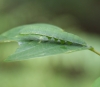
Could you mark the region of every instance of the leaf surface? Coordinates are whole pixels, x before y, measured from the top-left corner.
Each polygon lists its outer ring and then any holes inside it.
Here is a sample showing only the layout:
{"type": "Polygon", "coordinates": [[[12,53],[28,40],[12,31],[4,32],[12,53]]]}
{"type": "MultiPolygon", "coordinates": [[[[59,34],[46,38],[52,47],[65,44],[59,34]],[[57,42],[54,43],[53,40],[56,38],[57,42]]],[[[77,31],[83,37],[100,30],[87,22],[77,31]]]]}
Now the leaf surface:
{"type": "Polygon", "coordinates": [[[84,46],[77,46],[71,45],[73,46],[69,45],[63,45],[55,43],[49,42],[44,42],[40,43],[35,41],[36,42],[32,41],[28,41],[30,42],[19,42],[21,43],[20,47],[16,50],[17,51],[6,60],[11,61],[17,61],[29,59],[34,58],[43,57],[57,54],[66,53],[77,51],[81,50],[85,50],[88,48],[84,46]]]}
{"type": "Polygon", "coordinates": [[[10,30],[0,35],[0,42],[4,42],[17,41],[19,45],[19,46],[15,52],[15,53],[10,56],[5,60],[10,61],[18,61],[34,58],[44,57],[46,56],[55,55],[63,53],[75,52],[76,51],[90,49],[87,46],[87,45],[84,40],[83,40],[79,37],[75,35],[68,33],[64,31],[60,28],[53,25],[45,24],[29,24],[31,25],[26,25],[17,27],[10,30]]]}

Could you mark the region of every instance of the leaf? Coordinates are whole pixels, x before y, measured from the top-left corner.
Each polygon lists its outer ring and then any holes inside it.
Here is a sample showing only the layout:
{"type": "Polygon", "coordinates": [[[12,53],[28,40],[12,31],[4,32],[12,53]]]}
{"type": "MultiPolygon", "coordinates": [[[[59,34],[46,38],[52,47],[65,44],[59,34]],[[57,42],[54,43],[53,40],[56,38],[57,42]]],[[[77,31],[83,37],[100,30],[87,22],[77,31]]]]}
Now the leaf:
{"type": "Polygon", "coordinates": [[[75,51],[84,50],[88,49],[95,52],[93,48],[92,47],[88,47],[86,43],[79,37],[75,35],[65,32],[60,28],[53,25],[45,24],[32,24],[28,25],[20,26],[16,28],[14,28],[0,35],[0,42],[6,42],[17,41],[19,45],[19,47],[15,52],[15,53],[10,56],[5,60],[10,61],[17,61],[24,60],[28,59],[41,57],[53,55],[64,53],[74,52],[75,51]]]}
{"type": "Polygon", "coordinates": [[[94,83],[92,87],[100,87],[100,76],[94,83]]]}
{"type": "Polygon", "coordinates": [[[25,42],[19,42],[22,43],[20,47],[16,50],[17,51],[6,60],[9,61],[18,61],[27,59],[41,57],[53,55],[57,54],[66,53],[77,51],[82,50],[84,50],[88,48],[84,46],[77,46],[71,45],[73,46],[69,45],[63,45],[55,43],[49,42],[44,42],[40,43],[35,41],[36,42],[32,41],[27,42],[29,41],[25,42]]]}
{"type": "Polygon", "coordinates": [[[31,37],[31,36],[34,37],[32,35],[44,36],[50,39],[49,40],[51,39],[49,38],[53,38],[56,40],[54,41],[60,40],[60,42],[65,43],[70,42],[74,44],[86,45],[86,43],[79,37],[75,35],[65,32],[64,31],[59,29],[58,31],[58,27],[56,28],[53,27],[55,26],[46,26],[42,25],[40,26],[42,27],[38,26],[38,24],[36,24],[29,29],[26,28],[25,30],[25,28],[20,31],[20,35],[23,35],[21,36],[25,35],[24,36],[27,35],[27,40],[28,39],[30,39],[31,37]],[[28,36],[31,35],[30,37],[30,38],[28,36]]]}
{"type": "MultiPolygon", "coordinates": [[[[0,42],[4,42],[8,41],[6,42],[10,41],[8,42],[13,41],[17,41],[22,40],[21,36],[19,36],[22,29],[23,31],[24,29],[27,30],[34,28],[36,25],[37,27],[36,26],[37,30],[39,28],[42,30],[43,29],[47,30],[45,29],[52,29],[50,28],[57,29],[57,31],[64,31],[60,28],[52,25],[46,24],[31,24],[29,25],[25,25],[14,28],[6,32],[4,32],[4,33],[0,35],[0,42]]],[[[25,37],[25,36],[24,35],[24,37],[25,37]]]]}

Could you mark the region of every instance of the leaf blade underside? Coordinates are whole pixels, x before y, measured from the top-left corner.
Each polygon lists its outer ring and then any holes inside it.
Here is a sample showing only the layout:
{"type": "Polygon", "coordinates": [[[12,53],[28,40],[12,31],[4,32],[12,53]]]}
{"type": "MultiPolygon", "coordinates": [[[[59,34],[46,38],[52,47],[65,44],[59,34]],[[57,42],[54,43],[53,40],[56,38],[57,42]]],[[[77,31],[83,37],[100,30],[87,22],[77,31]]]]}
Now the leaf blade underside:
{"type": "Polygon", "coordinates": [[[34,58],[43,57],[53,55],[64,53],[74,52],[75,51],[84,50],[89,49],[85,46],[78,46],[64,45],[58,44],[47,42],[43,42],[41,43],[32,41],[30,42],[23,42],[25,43],[21,42],[22,43],[18,49],[17,49],[15,53],[6,59],[8,61],[18,61],[34,58]]]}

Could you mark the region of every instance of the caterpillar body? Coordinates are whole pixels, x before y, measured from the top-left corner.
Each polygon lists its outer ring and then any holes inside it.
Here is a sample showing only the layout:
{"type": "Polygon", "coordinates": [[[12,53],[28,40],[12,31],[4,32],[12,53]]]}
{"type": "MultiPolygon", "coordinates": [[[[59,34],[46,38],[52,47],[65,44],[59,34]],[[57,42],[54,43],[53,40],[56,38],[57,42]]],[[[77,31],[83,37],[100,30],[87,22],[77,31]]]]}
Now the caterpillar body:
{"type": "Polygon", "coordinates": [[[53,25],[45,24],[34,24],[32,25],[31,25],[27,27],[26,27],[20,31],[20,35],[23,35],[27,37],[27,36],[30,36],[30,38],[28,37],[28,39],[32,38],[38,36],[38,40],[39,38],[41,41],[41,37],[42,39],[46,39],[47,37],[47,40],[51,40],[52,38],[55,42],[59,42],[64,44],[68,43],[66,44],[73,44],[84,45],[85,47],[86,44],[82,39],[77,36],[70,33],[65,32],[60,28],[53,25]]]}

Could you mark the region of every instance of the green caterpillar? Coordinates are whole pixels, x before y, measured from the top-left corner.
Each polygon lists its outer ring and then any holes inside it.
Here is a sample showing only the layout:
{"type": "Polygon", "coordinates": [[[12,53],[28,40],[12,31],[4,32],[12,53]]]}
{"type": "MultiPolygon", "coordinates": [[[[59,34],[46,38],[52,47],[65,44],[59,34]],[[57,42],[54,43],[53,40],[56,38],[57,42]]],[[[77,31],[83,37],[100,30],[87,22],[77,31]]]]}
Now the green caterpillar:
{"type": "Polygon", "coordinates": [[[30,25],[26,27],[20,31],[20,35],[27,36],[25,37],[29,36],[28,39],[35,37],[36,37],[40,40],[46,40],[47,37],[47,40],[54,40],[55,42],[59,42],[65,44],[75,44],[82,45],[86,45],[86,44],[82,39],[75,35],[65,32],[60,28],[53,25],[45,24],[32,24],[34,25],[30,25]]]}

